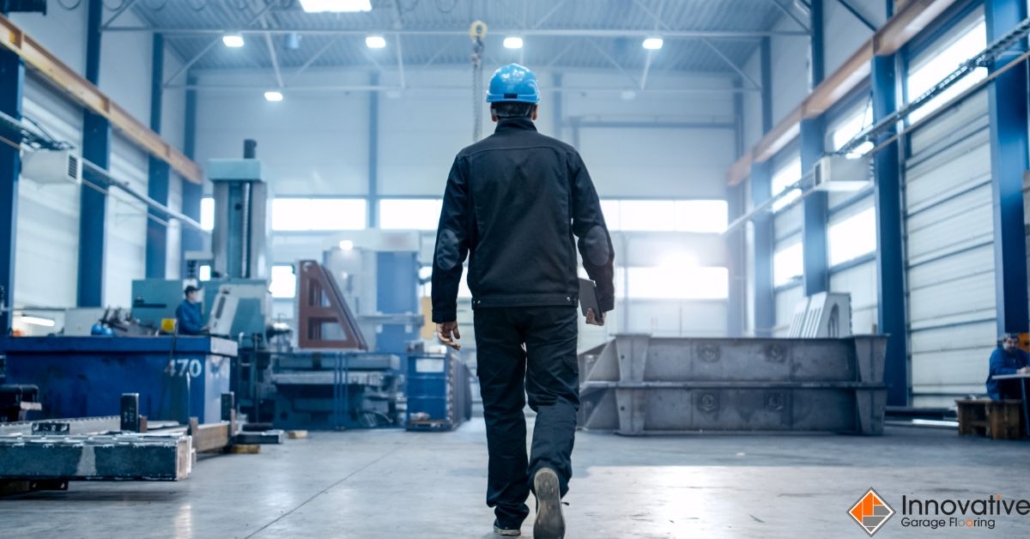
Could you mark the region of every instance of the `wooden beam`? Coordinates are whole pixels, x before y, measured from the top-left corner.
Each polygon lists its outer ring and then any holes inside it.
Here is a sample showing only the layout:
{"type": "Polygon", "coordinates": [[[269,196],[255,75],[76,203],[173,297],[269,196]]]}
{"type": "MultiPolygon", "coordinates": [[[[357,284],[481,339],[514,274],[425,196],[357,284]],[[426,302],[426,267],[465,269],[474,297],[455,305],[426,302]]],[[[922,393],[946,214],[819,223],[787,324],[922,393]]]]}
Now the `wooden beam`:
{"type": "Polygon", "coordinates": [[[898,51],[914,37],[954,4],[957,0],[911,0],[848,59],[845,63],[813,90],[807,98],[758,142],[753,149],[732,165],[727,175],[728,186],[736,186],[750,175],[750,165],[768,160],[789,143],[800,133],[800,122],[804,119],[816,118],[828,110],[861,84],[871,74],[871,63],[874,56],[888,56],[898,51]]]}
{"type": "Polygon", "coordinates": [[[63,91],[84,107],[108,119],[112,126],[144,150],[167,163],[188,181],[198,184],[203,183],[203,172],[198,165],[114,102],[105,94],[61,61],[6,17],[0,14],[0,45],[19,55],[27,66],[37,71],[45,80],[58,89],[63,91]]]}

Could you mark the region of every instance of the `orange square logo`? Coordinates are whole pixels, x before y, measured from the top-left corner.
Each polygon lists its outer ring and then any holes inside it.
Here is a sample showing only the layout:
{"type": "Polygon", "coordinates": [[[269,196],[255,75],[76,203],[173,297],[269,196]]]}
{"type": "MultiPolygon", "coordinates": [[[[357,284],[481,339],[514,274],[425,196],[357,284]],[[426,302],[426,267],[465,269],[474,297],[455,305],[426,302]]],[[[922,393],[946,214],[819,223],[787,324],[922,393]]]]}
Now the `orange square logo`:
{"type": "Polygon", "coordinates": [[[871,487],[866,494],[854,504],[849,513],[853,520],[867,532],[869,536],[872,536],[896,513],[871,487]]]}

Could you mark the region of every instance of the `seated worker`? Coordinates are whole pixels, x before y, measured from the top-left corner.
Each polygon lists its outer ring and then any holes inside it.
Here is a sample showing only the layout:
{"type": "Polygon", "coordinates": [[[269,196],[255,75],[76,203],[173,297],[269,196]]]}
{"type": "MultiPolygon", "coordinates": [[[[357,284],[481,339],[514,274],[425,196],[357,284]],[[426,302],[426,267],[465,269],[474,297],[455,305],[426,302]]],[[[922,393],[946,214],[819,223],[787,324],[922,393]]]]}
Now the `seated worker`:
{"type": "Polygon", "coordinates": [[[993,400],[1012,399],[1021,400],[1021,393],[1019,385],[1023,380],[993,380],[994,375],[1005,375],[1030,373],[1030,354],[1018,347],[1019,340],[1017,334],[1005,334],[1000,339],[1000,346],[991,354],[989,366],[989,374],[986,384],[988,395],[993,400]]]}
{"type": "Polygon", "coordinates": [[[208,328],[204,324],[201,308],[198,297],[200,288],[193,285],[189,285],[184,289],[185,298],[176,310],[177,330],[180,335],[201,335],[205,334],[208,328]]]}

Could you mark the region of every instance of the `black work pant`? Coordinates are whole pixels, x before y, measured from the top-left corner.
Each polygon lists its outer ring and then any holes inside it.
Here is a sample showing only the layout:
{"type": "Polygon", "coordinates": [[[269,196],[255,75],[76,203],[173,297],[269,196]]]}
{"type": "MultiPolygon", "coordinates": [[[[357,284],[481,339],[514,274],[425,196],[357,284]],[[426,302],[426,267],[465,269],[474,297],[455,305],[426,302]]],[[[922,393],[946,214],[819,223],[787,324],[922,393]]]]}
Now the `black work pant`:
{"type": "Polygon", "coordinates": [[[540,468],[551,468],[558,474],[562,497],[566,494],[572,473],[571,460],[579,403],[577,349],[577,311],[575,307],[520,307],[516,308],[479,308],[474,315],[478,375],[484,407],[489,456],[487,505],[494,508],[499,522],[503,527],[517,527],[530,513],[526,504],[534,475],[540,468]],[[527,460],[524,408],[528,392],[530,408],[537,414],[530,456],[527,460]]]}

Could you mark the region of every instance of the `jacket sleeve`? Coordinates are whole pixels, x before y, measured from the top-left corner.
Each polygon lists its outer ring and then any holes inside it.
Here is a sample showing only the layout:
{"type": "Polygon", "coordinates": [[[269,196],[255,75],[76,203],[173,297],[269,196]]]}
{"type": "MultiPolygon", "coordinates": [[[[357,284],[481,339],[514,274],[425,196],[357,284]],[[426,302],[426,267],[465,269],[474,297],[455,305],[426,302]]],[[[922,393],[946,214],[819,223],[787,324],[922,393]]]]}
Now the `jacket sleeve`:
{"type": "Polygon", "coordinates": [[[614,249],[601,208],[599,198],[586,167],[578,153],[572,153],[570,166],[573,232],[578,239],[578,248],[583,260],[584,269],[596,285],[599,306],[603,312],[614,310],[614,249]]]}
{"type": "Polygon", "coordinates": [[[1004,353],[1002,349],[998,348],[991,354],[989,369],[990,376],[1001,375],[1017,374],[1017,369],[1005,366],[1004,357],[1004,353]]]}
{"type": "Polygon", "coordinates": [[[468,226],[470,218],[469,211],[469,197],[467,180],[463,172],[460,158],[457,158],[452,166],[447,182],[438,229],[434,258],[432,277],[432,299],[433,311],[432,318],[435,323],[451,322],[456,320],[457,296],[463,271],[463,264],[469,252],[469,241],[468,226]]]}

